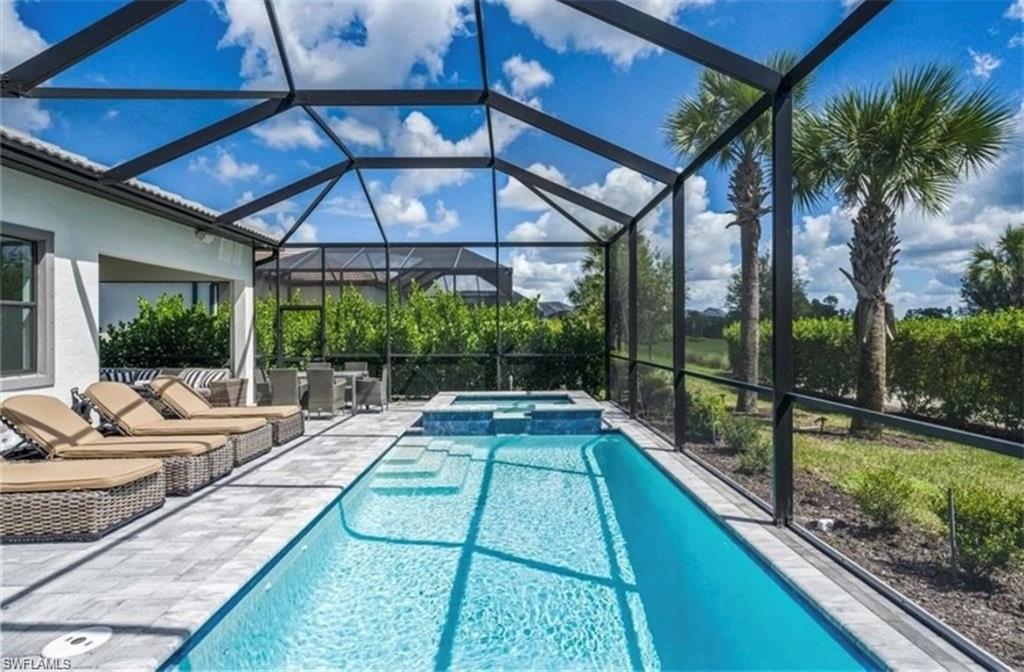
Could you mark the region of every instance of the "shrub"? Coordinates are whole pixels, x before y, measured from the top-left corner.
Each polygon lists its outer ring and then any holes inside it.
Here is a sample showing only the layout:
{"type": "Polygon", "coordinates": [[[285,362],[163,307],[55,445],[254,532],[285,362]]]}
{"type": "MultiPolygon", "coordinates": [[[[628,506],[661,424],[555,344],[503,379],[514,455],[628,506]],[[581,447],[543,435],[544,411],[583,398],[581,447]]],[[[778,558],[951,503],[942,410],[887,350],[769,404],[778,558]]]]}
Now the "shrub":
{"type": "Polygon", "coordinates": [[[100,366],[111,367],[176,367],[197,366],[220,367],[228,365],[230,357],[230,309],[224,305],[211,314],[201,305],[186,306],[182,295],[162,294],[153,304],[142,297],[138,300],[139,312],[133,320],[109,327],[100,342],[100,366]]]}
{"type": "Polygon", "coordinates": [[[687,431],[695,440],[712,443],[720,432],[723,420],[726,415],[724,400],[719,396],[698,393],[694,394],[686,391],[687,405],[687,431]]]}
{"type": "MultiPolygon", "coordinates": [[[[890,393],[898,399],[908,413],[929,417],[953,426],[985,424],[1015,432],[1024,431],[1024,377],[1020,374],[1024,359],[1024,309],[1007,309],[1002,311],[950,318],[923,317],[900,320],[887,357],[887,382],[890,393]]],[[[793,322],[795,379],[797,389],[833,398],[849,398],[854,394],[857,377],[857,350],[850,317],[800,318],[793,322]]],[[[771,367],[772,323],[763,319],[759,330],[761,382],[770,384],[771,367]]],[[[723,330],[731,363],[739,362],[739,323],[732,323],[723,330]]]]}
{"type": "Polygon", "coordinates": [[[760,429],[756,420],[749,416],[727,414],[724,418],[722,424],[722,437],[727,447],[736,452],[740,453],[754,446],[760,439],[760,429]]]}
{"type": "Polygon", "coordinates": [[[768,472],[772,464],[773,455],[771,442],[767,440],[759,435],[755,441],[746,445],[741,451],[739,455],[739,470],[744,473],[751,474],[762,474],[768,472]]]}
{"type": "Polygon", "coordinates": [[[884,529],[892,529],[896,528],[907,510],[913,491],[913,486],[910,480],[894,468],[888,467],[863,473],[852,488],[851,494],[861,511],[878,527],[884,529]]]}
{"type": "MultiPolygon", "coordinates": [[[[1024,532],[1024,496],[1009,497],[1005,494],[980,485],[960,484],[953,487],[956,513],[956,547],[959,567],[974,578],[983,578],[1008,565],[1017,553],[1023,549],[1022,536],[1024,532]]],[[[948,510],[946,498],[940,496],[935,503],[935,514],[948,523],[948,510]]]]}

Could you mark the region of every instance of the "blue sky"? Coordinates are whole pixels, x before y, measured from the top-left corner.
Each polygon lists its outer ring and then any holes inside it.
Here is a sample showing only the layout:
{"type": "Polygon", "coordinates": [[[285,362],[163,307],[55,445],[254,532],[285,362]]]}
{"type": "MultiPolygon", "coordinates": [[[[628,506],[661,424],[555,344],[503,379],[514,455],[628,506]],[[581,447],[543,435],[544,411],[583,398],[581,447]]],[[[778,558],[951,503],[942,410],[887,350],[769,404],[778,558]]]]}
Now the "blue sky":
{"type": "MultiPolygon", "coordinates": [[[[694,93],[700,67],[554,2],[506,0],[484,3],[489,82],[503,92],[671,167],[685,163],[666,146],[659,126],[678,98],[694,93]]],[[[478,88],[482,83],[472,5],[458,0],[387,3],[360,0],[348,2],[278,2],[278,12],[298,86],[310,88],[478,88]]],[[[816,72],[809,103],[817,105],[844,88],[880,85],[898,69],[932,61],[949,64],[962,72],[965,87],[991,86],[1014,112],[1021,109],[1024,54],[1024,0],[962,1],[898,0],[816,72]]],[[[283,89],[284,79],[261,2],[192,0],[58,75],[52,85],[168,88],[283,89]]],[[[1011,150],[989,173],[964,181],[948,213],[930,218],[909,210],[899,216],[904,250],[891,296],[898,310],[929,305],[956,305],[960,272],[971,245],[991,242],[1008,223],[1021,223],[1024,202],[1020,136],[1011,150]]],[[[141,176],[147,181],[218,210],[226,210],[344,158],[302,111],[293,110],[141,176]]],[[[252,104],[235,101],[2,101],[3,123],[112,166],[252,104]]],[[[365,171],[367,187],[392,241],[488,240],[494,236],[490,171],[365,171]]],[[[850,0],[637,0],[637,7],[758,60],[779,49],[804,54],[850,10],[850,0]]],[[[369,155],[486,155],[485,111],[467,108],[322,108],[318,111],[357,154],[369,155]]],[[[635,212],[661,187],[634,173],[496,113],[492,119],[500,156],[629,212],[635,212]]],[[[738,232],[728,228],[727,173],[710,165],[687,183],[687,262],[692,307],[721,306],[728,278],[738,265],[738,232]]],[[[111,11],[119,3],[100,1],[0,0],[0,61],[4,70],[111,11]]],[[[853,294],[837,269],[846,266],[849,214],[830,204],[796,213],[796,266],[814,297],[835,294],[848,306],[853,294]]],[[[354,174],[340,181],[295,238],[302,241],[379,242],[379,235],[354,174]]],[[[583,234],[517,183],[499,175],[499,236],[503,241],[586,240],[583,234]]],[[[508,249],[501,259],[515,267],[519,289],[563,299],[580,258],[580,251],[508,249]]],[[[250,222],[276,232],[285,231],[316,195],[315,189],[254,216],[250,222]]],[[[644,231],[660,246],[669,239],[664,209],[645,222],[644,231]]],[[[593,229],[611,224],[569,207],[593,229]]],[[[767,224],[761,244],[771,246],[767,224]]]]}

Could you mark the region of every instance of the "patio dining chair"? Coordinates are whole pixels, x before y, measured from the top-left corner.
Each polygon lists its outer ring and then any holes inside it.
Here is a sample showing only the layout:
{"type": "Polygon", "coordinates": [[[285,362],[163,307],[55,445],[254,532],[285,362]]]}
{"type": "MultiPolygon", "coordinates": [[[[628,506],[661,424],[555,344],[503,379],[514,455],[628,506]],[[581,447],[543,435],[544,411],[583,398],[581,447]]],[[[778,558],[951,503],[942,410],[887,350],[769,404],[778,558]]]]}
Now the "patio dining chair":
{"type": "Polygon", "coordinates": [[[307,412],[320,414],[326,411],[332,415],[345,406],[345,395],[346,385],[344,381],[335,383],[333,370],[313,369],[307,371],[308,381],[307,412]]]}
{"type": "Polygon", "coordinates": [[[274,406],[287,405],[302,405],[302,400],[306,390],[306,385],[299,383],[299,372],[295,369],[269,369],[268,374],[271,392],[270,404],[274,406]]]}
{"type": "Polygon", "coordinates": [[[306,364],[307,371],[312,370],[333,370],[333,366],[331,362],[323,361],[311,361],[306,364]]]}
{"type": "Polygon", "coordinates": [[[364,377],[355,380],[355,393],[353,411],[359,407],[368,408],[372,406],[378,406],[383,412],[388,404],[388,366],[383,366],[380,378],[364,377]]]}
{"type": "Polygon", "coordinates": [[[368,362],[362,361],[350,361],[344,363],[344,370],[347,372],[364,372],[368,374],[369,370],[369,366],[368,362]]]}

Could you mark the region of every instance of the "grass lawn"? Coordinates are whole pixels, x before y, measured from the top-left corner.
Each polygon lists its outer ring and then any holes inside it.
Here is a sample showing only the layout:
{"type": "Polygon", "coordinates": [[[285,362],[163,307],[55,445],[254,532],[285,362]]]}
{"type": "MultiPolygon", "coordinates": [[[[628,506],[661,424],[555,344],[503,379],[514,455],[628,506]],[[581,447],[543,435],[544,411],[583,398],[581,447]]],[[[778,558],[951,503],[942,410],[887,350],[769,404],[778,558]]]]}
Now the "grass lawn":
{"type": "MultiPolygon", "coordinates": [[[[973,483],[1010,496],[1020,495],[1024,481],[1024,460],[980,449],[888,428],[881,441],[868,441],[848,436],[849,417],[839,414],[828,414],[796,408],[794,415],[795,436],[794,455],[795,466],[812,472],[846,491],[852,490],[866,473],[892,467],[912,481],[913,492],[907,516],[928,529],[940,530],[944,524],[932,511],[933,499],[944,497],[948,486],[953,483],[973,483]],[[818,434],[818,419],[825,417],[825,434],[818,434]]],[[[723,395],[727,409],[735,405],[735,391],[717,384],[688,377],[685,385],[691,394],[723,395]]],[[[766,438],[770,438],[771,401],[763,397],[759,403],[760,418],[766,438]]]]}
{"type": "MultiPolygon", "coordinates": [[[[728,371],[728,347],[725,339],[693,338],[686,338],[686,344],[687,368],[715,375],[720,375],[728,371]],[[705,363],[716,359],[720,360],[724,368],[719,366],[709,366],[705,363]]],[[[669,366],[673,364],[673,346],[671,341],[663,341],[658,343],[646,344],[639,344],[637,358],[669,366]]]]}

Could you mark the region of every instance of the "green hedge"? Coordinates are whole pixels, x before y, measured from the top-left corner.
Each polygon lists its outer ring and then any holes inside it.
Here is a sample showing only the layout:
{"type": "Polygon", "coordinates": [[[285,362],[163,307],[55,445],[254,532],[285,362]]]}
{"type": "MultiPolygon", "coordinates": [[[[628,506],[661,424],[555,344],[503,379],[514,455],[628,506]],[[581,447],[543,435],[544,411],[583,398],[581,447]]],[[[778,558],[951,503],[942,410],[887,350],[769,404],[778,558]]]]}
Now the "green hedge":
{"type": "Polygon", "coordinates": [[[141,297],[138,302],[139,312],[133,320],[109,327],[100,340],[100,360],[103,367],[180,367],[193,366],[224,367],[229,365],[230,353],[230,310],[224,305],[213,315],[202,306],[196,305],[187,307],[182,296],[164,294],[152,303],[141,297]]]}
{"type": "MultiPolygon", "coordinates": [[[[955,426],[987,425],[1016,431],[1024,428],[1024,309],[1009,309],[1003,311],[952,318],[908,318],[898,322],[896,337],[890,344],[887,360],[888,388],[910,414],[938,419],[955,426]]],[[[796,385],[798,389],[834,398],[850,398],[856,390],[857,352],[851,320],[846,317],[797,319],[793,324],[796,385]]],[[[771,385],[771,322],[763,321],[760,326],[760,369],[763,383],[771,385]]],[[[739,323],[725,327],[724,334],[733,366],[739,360],[739,323]]]]}
{"type": "MultiPolygon", "coordinates": [[[[393,362],[393,390],[402,396],[428,396],[441,389],[494,389],[498,379],[493,355],[497,352],[498,313],[493,305],[467,303],[457,293],[428,291],[414,284],[407,296],[391,295],[392,353],[417,357],[396,357],[393,362]],[[446,358],[425,356],[462,354],[466,357],[446,358]]],[[[524,300],[502,306],[500,320],[502,347],[510,355],[502,360],[502,385],[511,374],[517,387],[532,389],[572,388],[599,394],[604,386],[603,346],[603,314],[582,306],[563,319],[541,319],[536,300],[524,300]],[[515,352],[544,355],[537,358],[515,356],[515,352]]],[[[344,287],[339,295],[329,294],[324,301],[326,352],[330,358],[347,354],[383,357],[386,349],[387,321],[385,305],[363,297],[356,287],[344,287]]],[[[282,313],[283,352],[286,358],[312,359],[320,356],[319,314],[314,311],[288,311],[282,313]]],[[[263,361],[272,361],[276,352],[275,329],[276,302],[273,295],[257,298],[255,314],[257,352],[263,361]]],[[[301,306],[301,295],[295,292],[286,305],[301,306]]]]}

